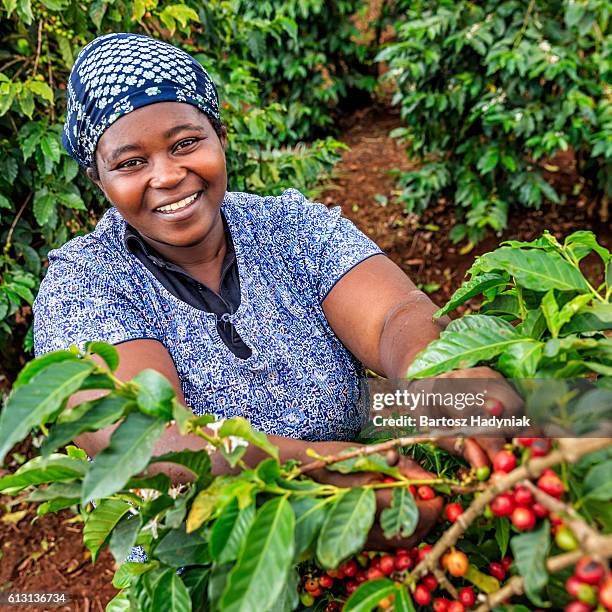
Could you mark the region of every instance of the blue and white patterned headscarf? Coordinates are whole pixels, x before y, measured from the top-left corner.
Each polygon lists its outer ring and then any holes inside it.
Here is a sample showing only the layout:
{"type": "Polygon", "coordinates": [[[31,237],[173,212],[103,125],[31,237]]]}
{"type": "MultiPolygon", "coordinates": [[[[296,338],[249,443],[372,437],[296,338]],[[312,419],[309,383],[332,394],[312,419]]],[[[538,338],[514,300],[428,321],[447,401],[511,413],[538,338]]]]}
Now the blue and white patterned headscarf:
{"type": "Polygon", "coordinates": [[[144,35],[125,33],[112,33],[96,38],[81,50],[72,69],[67,86],[67,111],[62,140],[63,145],[70,155],[83,167],[90,167],[100,137],[107,128],[120,117],[138,108],[154,103],[168,101],[184,102],[195,106],[216,120],[220,120],[217,90],[210,77],[197,60],[184,51],[167,43],[144,35]]]}

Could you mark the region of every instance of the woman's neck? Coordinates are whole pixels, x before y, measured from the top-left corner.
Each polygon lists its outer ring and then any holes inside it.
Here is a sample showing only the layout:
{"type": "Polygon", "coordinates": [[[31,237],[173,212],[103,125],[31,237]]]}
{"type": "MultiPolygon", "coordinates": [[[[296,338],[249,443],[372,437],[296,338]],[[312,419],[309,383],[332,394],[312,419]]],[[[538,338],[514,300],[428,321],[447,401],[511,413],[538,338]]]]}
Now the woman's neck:
{"type": "Polygon", "coordinates": [[[199,281],[201,275],[207,278],[219,276],[227,248],[223,219],[219,211],[216,221],[204,238],[196,244],[182,247],[173,246],[152,240],[143,235],[142,238],[167,260],[179,266],[199,281]]]}

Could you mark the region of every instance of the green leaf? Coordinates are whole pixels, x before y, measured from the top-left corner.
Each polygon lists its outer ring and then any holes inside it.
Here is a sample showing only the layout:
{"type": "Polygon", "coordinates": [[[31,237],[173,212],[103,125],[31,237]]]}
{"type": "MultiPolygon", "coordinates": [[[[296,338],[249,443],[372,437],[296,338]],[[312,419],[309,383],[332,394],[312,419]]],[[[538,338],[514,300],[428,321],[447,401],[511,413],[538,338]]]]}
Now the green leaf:
{"type": "Polygon", "coordinates": [[[420,378],[434,376],[456,369],[469,368],[479,363],[492,360],[514,343],[524,341],[524,338],[517,333],[509,322],[485,315],[468,315],[451,322],[441,334],[439,339],[431,342],[427,348],[418,354],[407,372],[407,377],[420,378]]]}
{"type": "Polygon", "coordinates": [[[410,595],[408,592],[406,587],[401,584],[396,586],[395,597],[393,603],[393,608],[394,612],[415,612],[414,604],[410,595]]]}
{"type": "Polygon", "coordinates": [[[509,521],[507,517],[495,517],[495,538],[500,550],[500,553],[502,558],[506,556],[507,549],[509,540],[510,529],[510,525],[509,521]]]}
{"type": "MultiPolygon", "coordinates": [[[[391,466],[387,463],[386,458],[379,454],[371,454],[362,456],[354,457],[328,465],[326,469],[333,471],[337,471],[344,474],[359,472],[376,472],[385,474],[397,479],[401,479],[401,473],[397,467],[391,466]]],[[[355,448],[348,448],[341,451],[340,455],[356,450],[355,448]]]]}
{"type": "Polygon", "coordinates": [[[119,356],[116,348],[112,345],[104,342],[96,341],[92,341],[85,344],[85,350],[89,353],[96,354],[102,358],[111,372],[115,372],[119,364],[119,356]]]}
{"type": "Polygon", "coordinates": [[[153,555],[163,563],[175,567],[179,567],[183,565],[194,565],[205,564],[211,561],[208,552],[208,542],[198,533],[194,533],[186,534],[184,524],[182,527],[169,531],[155,548],[153,555]]]}
{"type": "Polygon", "coordinates": [[[500,584],[498,580],[492,576],[480,572],[477,567],[470,563],[467,571],[463,578],[485,593],[493,593],[499,590],[500,584]]]}
{"type": "Polygon", "coordinates": [[[115,527],[121,518],[129,511],[130,505],[126,502],[120,500],[110,499],[105,499],[100,501],[94,510],[90,513],[85,522],[83,529],[83,541],[85,545],[91,552],[93,562],[97,557],[99,552],[115,527]]]}
{"type": "Polygon", "coordinates": [[[295,557],[294,561],[298,562],[301,558],[310,548],[317,537],[324,522],[328,505],[326,499],[322,500],[307,496],[290,497],[290,502],[294,511],[296,516],[295,535],[295,557]]]}
{"type": "Polygon", "coordinates": [[[516,278],[517,282],[524,287],[537,291],[547,291],[552,288],[561,291],[574,291],[589,292],[589,288],[585,279],[579,269],[573,266],[556,253],[532,249],[528,250],[509,247],[503,247],[479,257],[470,271],[495,272],[504,271],[516,278]]]}
{"type": "Polygon", "coordinates": [[[260,508],[250,529],[238,560],[229,574],[226,587],[221,598],[220,607],[225,612],[233,612],[245,610],[266,610],[276,601],[284,586],[294,556],[294,538],[295,516],[287,498],[282,497],[269,500],[260,508]]]}
{"type": "Polygon", "coordinates": [[[46,133],[42,138],[40,142],[41,149],[43,153],[46,157],[50,159],[54,162],[59,162],[61,157],[61,147],[55,135],[51,133],[46,133]]]}
{"type": "Polygon", "coordinates": [[[33,212],[38,225],[43,226],[48,223],[55,211],[56,205],[56,198],[51,194],[49,194],[46,188],[39,190],[35,193],[33,204],[33,212]]]}
{"type": "Polygon", "coordinates": [[[550,526],[546,519],[538,530],[514,536],[510,543],[514,555],[515,563],[519,573],[524,578],[525,594],[536,606],[544,606],[539,594],[548,582],[548,573],[546,569],[546,561],[550,547],[550,526]]]}
{"type": "Polygon", "coordinates": [[[55,454],[46,459],[35,457],[12,474],[0,478],[0,491],[10,489],[15,493],[29,486],[52,482],[71,480],[82,477],[87,472],[88,462],[66,456],[62,454],[55,454]]]}
{"type": "Polygon", "coordinates": [[[26,437],[32,428],[46,422],[52,415],[58,411],[69,397],[80,388],[81,384],[91,371],[93,367],[90,363],[71,361],[64,361],[57,363],[52,363],[31,378],[30,384],[20,386],[13,390],[0,414],[0,465],[13,445],[26,437]]]}
{"type": "Polygon", "coordinates": [[[84,432],[98,431],[114,423],[122,417],[127,407],[133,405],[133,401],[119,396],[110,395],[78,406],[80,414],[78,419],[55,424],[51,429],[49,435],[44,441],[41,447],[41,456],[47,456],[52,452],[68,443],[84,432]]]}
{"type": "Polygon", "coordinates": [[[70,500],[75,504],[79,502],[81,483],[77,481],[70,481],[68,482],[53,482],[46,488],[39,488],[33,491],[26,499],[26,501],[37,502],[59,499],[70,500]]]}
{"type": "Polygon", "coordinates": [[[138,405],[141,411],[150,416],[163,419],[169,422],[173,417],[172,413],[173,401],[176,396],[174,388],[168,380],[161,374],[155,370],[151,369],[145,369],[133,378],[132,382],[139,385],[137,400],[138,405]]]}
{"type": "Polygon", "coordinates": [[[365,582],[358,587],[349,598],[343,608],[343,612],[368,612],[377,609],[379,602],[397,591],[396,587],[394,582],[386,578],[374,580],[365,582]]]}
{"type": "Polygon", "coordinates": [[[508,378],[534,378],[543,352],[543,343],[535,340],[525,340],[508,346],[499,359],[497,369],[508,378]]]}
{"type": "Polygon", "coordinates": [[[612,459],[592,467],[587,474],[584,481],[583,491],[585,498],[603,501],[609,501],[612,497],[612,481],[609,476],[612,472],[612,459]]]}
{"type": "Polygon", "coordinates": [[[151,610],[155,610],[155,612],[191,612],[192,608],[191,597],[185,585],[174,569],[170,569],[163,573],[156,583],[152,598],[151,610]]]}
{"type": "Polygon", "coordinates": [[[112,532],[109,543],[109,549],[114,558],[117,563],[124,563],[136,541],[139,532],[142,525],[140,516],[129,513],[121,519],[112,532]]]}
{"type": "Polygon", "coordinates": [[[580,230],[571,234],[565,238],[564,247],[570,250],[579,261],[592,251],[596,251],[604,263],[608,263],[611,259],[611,255],[609,250],[599,244],[594,233],[590,231],[580,230]],[[583,247],[579,251],[578,246],[583,247]]]}
{"type": "Polygon", "coordinates": [[[342,561],[362,548],[367,538],[368,533],[374,522],[376,506],[376,498],[373,490],[355,487],[347,493],[343,494],[329,511],[318,538],[316,553],[316,557],[320,565],[325,569],[336,568],[342,561]]]}
{"type": "Polygon", "coordinates": [[[459,305],[493,287],[504,286],[507,284],[507,280],[501,275],[493,273],[487,273],[475,277],[463,283],[459,289],[454,293],[446,304],[434,314],[434,318],[439,318],[457,308],[459,305]]]}
{"type": "Polygon", "coordinates": [[[270,443],[266,435],[263,433],[253,429],[248,421],[242,417],[234,417],[224,422],[218,432],[220,437],[237,436],[258,447],[279,461],[279,452],[277,447],[270,443]]]}
{"type": "Polygon", "coordinates": [[[299,587],[300,577],[295,568],[291,568],[284,582],[284,586],[279,596],[270,609],[276,612],[290,612],[299,608],[299,587]]]}
{"type": "Polygon", "coordinates": [[[26,364],[19,374],[13,385],[13,391],[26,384],[38,373],[52,363],[58,363],[64,361],[72,361],[77,363],[81,363],[80,359],[72,352],[65,350],[61,350],[44,354],[26,364]]]}
{"type": "Polygon", "coordinates": [[[252,504],[240,511],[238,501],[235,497],[224,509],[219,517],[214,523],[210,534],[209,545],[210,554],[213,559],[220,563],[226,563],[236,560],[244,540],[255,517],[255,506],[252,504]]]}
{"type": "Polygon", "coordinates": [[[222,481],[215,479],[209,487],[199,492],[194,501],[191,507],[187,518],[186,529],[187,533],[190,533],[198,528],[212,516],[215,510],[219,510],[219,503],[221,496],[221,491],[224,485],[222,481]]]}
{"type": "Polygon", "coordinates": [[[107,3],[103,0],[95,0],[90,6],[89,11],[89,15],[92,21],[98,30],[100,29],[102,21],[107,9],[107,3]]]}
{"type": "Polygon", "coordinates": [[[13,206],[10,200],[5,196],[0,194],[0,208],[11,210],[13,209],[13,206]]]}
{"type": "Polygon", "coordinates": [[[182,451],[172,452],[152,457],[150,464],[163,462],[172,463],[184,466],[193,473],[196,478],[196,484],[201,488],[209,485],[211,478],[211,465],[210,458],[207,452],[203,450],[198,451],[186,449],[182,451]]]}
{"type": "Polygon", "coordinates": [[[112,598],[106,606],[105,612],[130,612],[131,606],[128,594],[124,591],[120,591],[116,596],[112,598]]]}
{"type": "Polygon", "coordinates": [[[85,504],[90,500],[109,496],[121,489],[131,477],[144,469],[148,464],[156,442],[165,429],[165,423],[137,412],[133,412],[128,415],[123,423],[113,432],[109,446],[104,449],[95,457],[92,465],[84,480],[81,501],[85,504]]]}
{"type": "Polygon", "coordinates": [[[418,524],[419,512],[414,498],[407,487],[393,488],[392,500],[391,505],[382,511],[380,517],[380,524],[384,532],[385,538],[390,539],[398,534],[407,538],[413,534],[418,524]]]}
{"type": "Polygon", "coordinates": [[[197,612],[204,612],[204,606],[207,601],[206,593],[210,571],[210,567],[200,567],[186,568],[180,576],[189,592],[193,609],[197,612]]]}

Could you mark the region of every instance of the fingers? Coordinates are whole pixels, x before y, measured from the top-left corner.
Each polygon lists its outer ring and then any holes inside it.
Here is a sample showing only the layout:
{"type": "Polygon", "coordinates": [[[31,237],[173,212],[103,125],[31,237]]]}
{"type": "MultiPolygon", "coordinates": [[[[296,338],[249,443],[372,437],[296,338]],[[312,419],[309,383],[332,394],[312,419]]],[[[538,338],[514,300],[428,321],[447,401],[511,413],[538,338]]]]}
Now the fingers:
{"type": "MultiPolygon", "coordinates": [[[[485,451],[491,463],[493,463],[495,456],[499,451],[503,449],[506,442],[504,438],[482,438],[478,440],[479,446],[485,451]]],[[[480,467],[479,465],[474,467],[480,467]]]]}
{"type": "Polygon", "coordinates": [[[490,456],[482,447],[480,443],[471,438],[462,439],[458,438],[444,438],[437,441],[436,445],[450,453],[465,458],[472,467],[476,469],[485,466],[489,466],[490,456]]]}
{"type": "Polygon", "coordinates": [[[423,480],[436,478],[436,476],[423,468],[418,464],[404,455],[400,455],[397,466],[403,476],[412,480],[423,480]]]}

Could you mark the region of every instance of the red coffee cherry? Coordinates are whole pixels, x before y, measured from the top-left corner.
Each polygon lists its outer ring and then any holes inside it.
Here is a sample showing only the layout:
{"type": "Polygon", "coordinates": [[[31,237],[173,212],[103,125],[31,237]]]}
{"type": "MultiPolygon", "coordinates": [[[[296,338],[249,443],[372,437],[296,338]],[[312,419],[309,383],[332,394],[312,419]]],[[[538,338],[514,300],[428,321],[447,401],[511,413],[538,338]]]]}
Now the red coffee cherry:
{"type": "Polygon", "coordinates": [[[473,606],[475,604],[476,598],[474,591],[471,587],[465,587],[459,591],[459,600],[464,606],[469,607],[473,606]]]}
{"type": "Polygon", "coordinates": [[[437,588],[438,584],[438,583],[435,577],[431,574],[426,574],[428,575],[424,576],[421,582],[429,591],[433,591],[437,588]]]}
{"type": "Polygon", "coordinates": [[[484,408],[487,413],[491,416],[499,417],[503,414],[504,408],[502,403],[500,400],[493,398],[487,398],[484,403],[484,408]]]}
{"type": "Polygon", "coordinates": [[[549,439],[543,438],[536,438],[532,443],[530,447],[530,455],[533,457],[541,457],[547,455],[551,447],[551,443],[549,439]]]}
{"type": "Polygon", "coordinates": [[[519,507],[514,509],[511,516],[511,520],[513,524],[517,529],[522,530],[530,530],[534,528],[536,523],[536,517],[534,513],[530,508],[519,507]]]}
{"type": "Polygon", "coordinates": [[[565,491],[564,485],[560,478],[553,470],[547,469],[540,477],[537,482],[538,488],[553,497],[560,498],[565,491]]]}
{"type": "Polygon", "coordinates": [[[414,600],[418,605],[425,606],[431,604],[432,596],[429,590],[423,585],[419,584],[416,588],[414,594],[414,600]]]}
{"type": "Polygon", "coordinates": [[[501,564],[497,562],[491,562],[488,567],[490,574],[494,577],[501,581],[505,580],[506,572],[501,564]]]}
{"type": "Polygon", "coordinates": [[[458,503],[454,502],[447,505],[445,509],[445,515],[448,521],[452,523],[455,523],[460,515],[463,513],[463,507],[458,503]]]}
{"type": "Polygon", "coordinates": [[[306,591],[312,594],[312,592],[317,590],[319,587],[319,582],[317,578],[310,578],[305,581],[304,587],[306,591]]]}
{"type": "Polygon", "coordinates": [[[490,506],[492,511],[494,515],[500,517],[507,516],[511,515],[515,507],[514,499],[509,493],[503,493],[494,498],[490,506]]]}
{"type": "Polygon", "coordinates": [[[515,439],[518,445],[524,447],[531,447],[533,443],[537,438],[530,437],[526,437],[524,438],[517,438],[515,439]]]}
{"type": "Polygon", "coordinates": [[[395,559],[395,568],[399,571],[412,568],[414,564],[414,562],[410,556],[406,555],[398,555],[395,559]]]}
{"type": "Polygon", "coordinates": [[[449,605],[447,609],[447,612],[464,612],[465,610],[464,606],[461,602],[457,601],[452,601],[449,605]]]}
{"type": "Polygon", "coordinates": [[[428,552],[432,549],[432,545],[428,544],[418,549],[417,555],[417,559],[419,562],[423,560],[428,552]]]}
{"type": "Polygon", "coordinates": [[[346,594],[350,596],[359,586],[358,582],[354,580],[350,580],[345,583],[345,588],[346,594]]]}
{"type": "Polygon", "coordinates": [[[360,584],[368,580],[367,573],[365,570],[358,570],[355,575],[355,580],[360,584]]]}
{"type": "Polygon", "coordinates": [[[353,560],[349,560],[344,563],[340,568],[344,575],[350,577],[354,577],[358,571],[358,567],[357,562],[353,560]]]}
{"type": "Polygon", "coordinates": [[[600,563],[589,557],[583,557],[577,562],[575,569],[575,575],[580,581],[591,585],[597,585],[601,581],[605,574],[604,566],[600,563]]]}
{"type": "Polygon", "coordinates": [[[612,576],[609,574],[603,582],[600,588],[599,593],[599,602],[604,606],[607,611],[612,611],[612,576]]]}
{"type": "Polygon", "coordinates": [[[537,502],[536,502],[532,505],[532,509],[538,518],[544,518],[548,516],[549,514],[549,510],[541,504],[537,502]]]}
{"type": "Polygon", "coordinates": [[[375,567],[372,567],[367,570],[367,580],[374,580],[379,579],[384,577],[384,573],[380,569],[375,567]]]}
{"type": "Polygon", "coordinates": [[[509,570],[513,560],[512,557],[509,556],[505,556],[502,560],[502,564],[503,568],[507,571],[509,570]]]}
{"type": "Polygon", "coordinates": [[[433,489],[429,486],[425,485],[420,485],[417,490],[417,493],[420,499],[427,501],[432,499],[435,497],[435,493],[433,489]]]}
{"type": "Polygon", "coordinates": [[[514,491],[514,500],[517,506],[531,507],[534,501],[534,497],[531,491],[527,487],[521,486],[517,486],[514,491]]]}
{"type": "Polygon", "coordinates": [[[385,555],[380,558],[379,566],[384,575],[389,575],[394,571],[395,567],[395,558],[390,555],[385,555]]]}
{"type": "Polygon", "coordinates": [[[565,584],[566,590],[572,597],[577,597],[579,588],[582,583],[576,576],[572,576],[568,578],[565,584]]]}
{"type": "Polygon", "coordinates": [[[511,471],[516,467],[517,463],[516,457],[512,452],[505,450],[501,450],[495,455],[493,465],[494,470],[507,473],[511,471]]]}
{"type": "Polygon", "coordinates": [[[319,583],[320,587],[325,588],[329,588],[333,585],[334,581],[331,577],[325,574],[319,577],[319,583]]]}
{"type": "Polygon", "coordinates": [[[564,612],[591,612],[592,607],[584,602],[580,601],[573,601],[564,608],[564,612]]]}
{"type": "Polygon", "coordinates": [[[438,598],[434,599],[432,607],[433,607],[434,612],[448,612],[448,606],[450,602],[447,599],[443,598],[438,598]]]}

